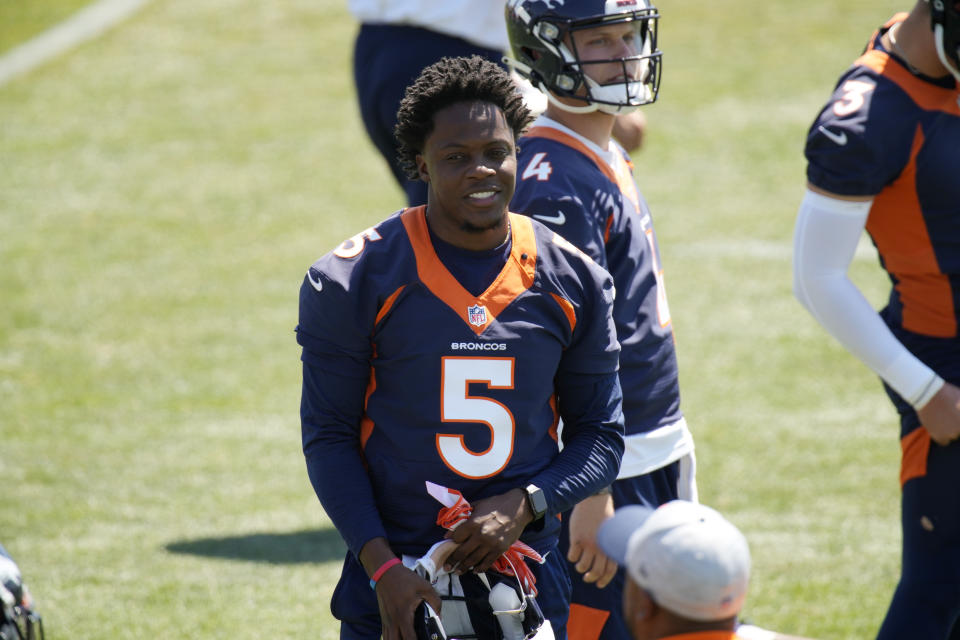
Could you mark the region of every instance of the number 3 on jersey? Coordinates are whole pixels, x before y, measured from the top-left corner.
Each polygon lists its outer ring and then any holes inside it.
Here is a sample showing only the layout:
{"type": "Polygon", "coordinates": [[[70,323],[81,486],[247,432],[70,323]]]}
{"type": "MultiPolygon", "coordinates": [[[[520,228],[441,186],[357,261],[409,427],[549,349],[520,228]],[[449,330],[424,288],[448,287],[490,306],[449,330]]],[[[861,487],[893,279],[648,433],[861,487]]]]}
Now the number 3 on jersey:
{"type": "Polygon", "coordinates": [[[463,434],[436,434],[436,447],[445,464],[457,474],[472,479],[481,479],[495,475],[503,469],[511,458],[515,431],[514,417],[506,406],[490,398],[469,396],[469,383],[484,383],[491,389],[513,389],[514,358],[497,358],[443,357],[442,364],[441,420],[446,423],[486,424],[490,433],[490,443],[486,451],[474,452],[465,445],[463,434]]]}

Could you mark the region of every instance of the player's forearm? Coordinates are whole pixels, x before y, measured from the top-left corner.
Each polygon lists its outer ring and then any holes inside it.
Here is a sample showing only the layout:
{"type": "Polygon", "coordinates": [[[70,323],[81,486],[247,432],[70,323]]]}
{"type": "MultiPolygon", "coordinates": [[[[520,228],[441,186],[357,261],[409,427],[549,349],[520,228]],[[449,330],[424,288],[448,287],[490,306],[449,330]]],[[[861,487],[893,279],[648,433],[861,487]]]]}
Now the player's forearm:
{"type": "Polygon", "coordinates": [[[798,213],[794,242],[794,292],[796,297],[821,325],[849,351],[882,378],[906,400],[917,407],[923,406],[942,385],[942,380],[928,367],[909,352],[894,336],[846,274],[870,208],[870,202],[841,201],[808,191],[798,213]]]}
{"type": "Polygon", "coordinates": [[[624,449],[623,438],[623,419],[620,407],[621,395],[617,373],[607,375],[579,376],[566,384],[560,391],[561,412],[564,420],[563,438],[564,448],[549,466],[531,481],[545,491],[550,513],[559,513],[571,508],[580,501],[609,485],[616,479],[624,449]]]}
{"type": "Polygon", "coordinates": [[[358,428],[362,403],[347,400],[352,395],[363,393],[362,386],[357,391],[348,380],[327,373],[320,368],[305,363],[301,415],[303,447],[309,478],[324,509],[352,551],[358,554],[366,541],[386,534],[377,509],[372,486],[361,454],[358,428]]]}
{"type": "Polygon", "coordinates": [[[355,444],[320,438],[314,441],[314,445],[305,452],[308,474],[311,482],[324,510],[344,539],[349,549],[358,555],[365,543],[373,538],[386,535],[375,501],[371,484],[364,467],[363,461],[355,444]]]}

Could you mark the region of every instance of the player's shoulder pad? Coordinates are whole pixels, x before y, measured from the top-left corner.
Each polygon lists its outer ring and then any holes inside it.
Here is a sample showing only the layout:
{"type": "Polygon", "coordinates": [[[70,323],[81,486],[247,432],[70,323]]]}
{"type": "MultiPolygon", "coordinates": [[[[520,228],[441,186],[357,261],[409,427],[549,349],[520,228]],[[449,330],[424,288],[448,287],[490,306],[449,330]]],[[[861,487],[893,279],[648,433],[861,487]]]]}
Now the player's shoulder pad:
{"type": "Polygon", "coordinates": [[[538,246],[544,267],[541,275],[561,292],[567,299],[592,298],[597,292],[611,305],[615,295],[612,275],[589,256],[562,236],[534,219],[532,222],[537,230],[538,246]]]}
{"type": "Polygon", "coordinates": [[[364,230],[342,242],[339,246],[314,262],[308,270],[303,283],[301,296],[321,297],[330,300],[349,300],[364,307],[365,298],[375,299],[385,289],[392,291],[401,283],[415,277],[416,266],[407,234],[397,212],[377,225],[364,230]]]}
{"type": "MultiPolygon", "coordinates": [[[[829,101],[823,108],[809,130],[805,148],[808,165],[808,181],[828,191],[847,195],[876,194],[901,170],[909,155],[918,122],[918,107],[908,93],[872,66],[857,63],[840,78],[829,101]]],[[[873,51],[867,53],[872,61],[881,55],[889,65],[896,65],[885,53],[873,51]]]]}
{"type": "Polygon", "coordinates": [[[559,140],[538,136],[521,137],[518,143],[518,163],[517,188],[521,189],[528,185],[535,185],[539,188],[553,187],[568,193],[572,190],[579,191],[586,189],[591,194],[598,184],[609,183],[608,179],[593,157],[582,151],[559,140]]]}

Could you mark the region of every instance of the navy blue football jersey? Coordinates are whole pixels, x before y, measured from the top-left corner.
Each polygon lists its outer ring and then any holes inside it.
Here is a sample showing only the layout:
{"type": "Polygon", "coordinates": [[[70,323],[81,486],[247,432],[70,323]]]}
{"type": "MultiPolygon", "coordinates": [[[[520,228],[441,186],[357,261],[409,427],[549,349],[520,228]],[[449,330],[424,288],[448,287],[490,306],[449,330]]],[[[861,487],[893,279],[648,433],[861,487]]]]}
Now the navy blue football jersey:
{"type": "MultiPolygon", "coordinates": [[[[589,458],[598,487],[615,477],[623,442],[618,386],[600,385],[605,391],[566,406],[556,400],[570,380],[616,380],[619,349],[612,320],[613,283],[605,271],[545,226],[511,213],[512,248],[502,271],[481,295],[472,295],[449,273],[432,246],[424,207],[404,210],[358,235],[317,261],[309,270],[301,289],[298,341],[302,345],[305,374],[302,410],[305,455],[321,501],[353,550],[357,551],[368,538],[384,534],[397,553],[420,554],[445,534],[435,523],[440,506],[424,489],[427,481],[458,490],[471,502],[540,481],[554,513],[569,506],[559,487],[585,469],[554,469],[558,455],[557,426],[560,416],[588,448],[607,453],[589,458]],[[334,446],[343,446],[344,458],[330,455],[334,446]],[[326,384],[311,384],[311,376],[327,380],[326,384]]],[[[540,532],[528,528],[522,539],[536,548],[539,541],[556,539],[557,519],[550,516],[540,532]]],[[[564,456],[570,444],[564,429],[564,456]]]]}
{"type": "Polygon", "coordinates": [[[960,344],[957,340],[960,311],[960,132],[960,90],[952,77],[933,79],[912,74],[905,64],[883,49],[881,35],[907,14],[898,14],[873,36],[864,53],[840,79],[832,95],[809,130],[806,148],[808,182],[828,192],[852,196],[875,196],[865,225],[892,283],[891,294],[882,315],[898,338],[946,379],[960,375],[960,344]]]}
{"type": "Polygon", "coordinates": [[[611,273],[616,289],[614,317],[621,347],[620,372],[626,435],[641,433],[678,421],[681,417],[677,362],[670,313],[665,290],[657,240],[650,211],[637,186],[629,156],[617,144],[610,160],[603,158],[575,137],[541,119],[519,142],[517,187],[510,208],[546,224],[582,250],[611,273]]]}

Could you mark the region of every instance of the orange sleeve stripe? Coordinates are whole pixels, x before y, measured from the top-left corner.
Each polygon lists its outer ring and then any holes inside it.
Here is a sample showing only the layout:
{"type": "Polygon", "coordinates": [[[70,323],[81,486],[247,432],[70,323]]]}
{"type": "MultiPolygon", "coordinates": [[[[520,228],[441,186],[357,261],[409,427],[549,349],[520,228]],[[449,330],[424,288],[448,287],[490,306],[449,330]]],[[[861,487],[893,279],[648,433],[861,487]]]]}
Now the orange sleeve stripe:
{"type": "Polygon", "coordinates": [[[953,293],[949,278],[941,272],[925,222],[915,186],[917,166],[916,159],[924,142],[922,130],[918,126],[914,139],[909,160],[898,178],[877,196],[871,209],[867,223],[867,229],[876,243],[886,269],[899,281],[895,286],[900,296],[903,307],[903,327],[920,334],[941,337],[953,337],[957,335],[957,323],[954,311],[953,293]]]}
{"type": "Polygon", "coordinates": [[[368,404],[369,398],[376,388],[375,368],[371,367],[370,372],[370,377],[364,399],[364,413],[360,423],[361,446],[361,450],[365,449],[366,444],[373,432],[375,425],[366,412],[366,408],[368,404]]]}
{"type": "Polygon", "coordinates": [[[607,243],[609,242],[611,230],[613,222],[614,217],[612,214],[608,216],[605,226],[604,233],[604,242],[607,243]]]}
{"type": "Polygon", "coordinates": [[[569,640],[598,640],[605,624],[610,615],[609,611],[598,609],[575,603],[571,603],[569,613],[567,632],[569,640]]]}
{"type": "Polygon", "coordinates": [[[382,319],[390,310],[398,297],[405,287],[405,285],[403,285],[390,295],[384,303],[377,315],[375,321],[375,326],[379,324],[382,319]]]}
{"type": "Polygon", "coordinates": [[[906,482],[914,478],[926,476],[928,458],[931,440],[928,431],[921,426],[901,439],[901,446],[902,454],[900,479],[901,489],[906,482]]]}
{"type": "Polygon", "coordinates": [[[574,330],[577,322],[573,304],[569,301],[554,293],[550,294],[557,303],[560,306],[564,313],[570,326],[572,332],[574,330]]]}
{"type": "Polygon", "coordinates": [[[553,422],[548,432],[550,436],[555,442],[559,442],[558,426],[559,428],[559,413],[557,407],[557,395],[553,394],[550,398],[549,403],[553,416],[553,422]]]}

